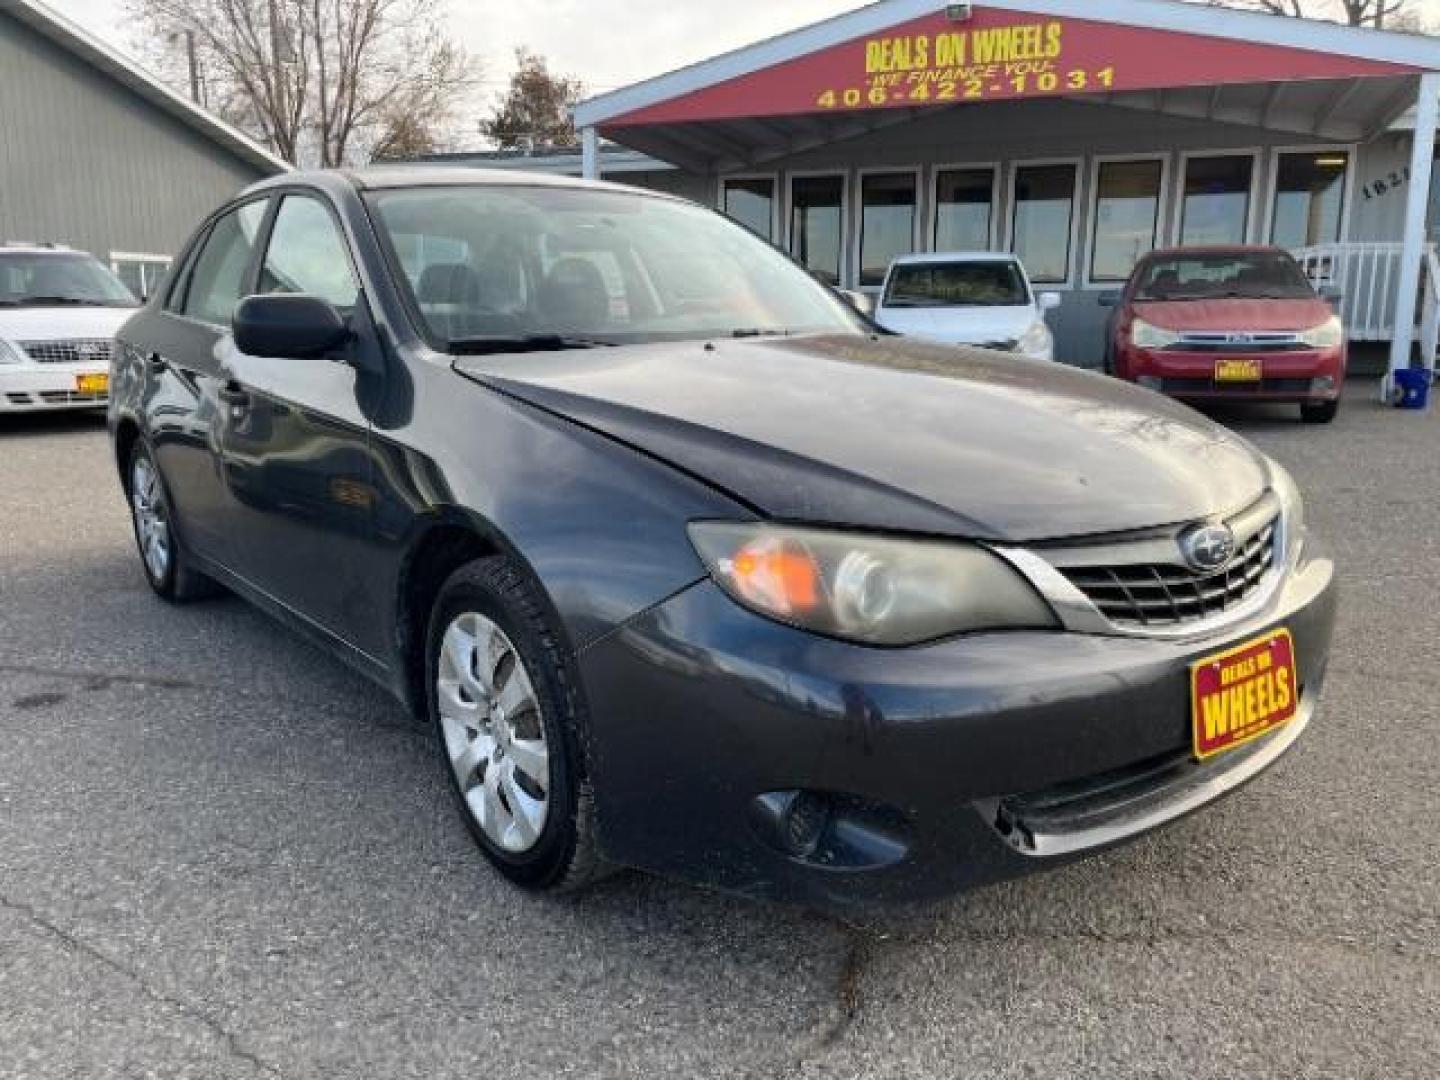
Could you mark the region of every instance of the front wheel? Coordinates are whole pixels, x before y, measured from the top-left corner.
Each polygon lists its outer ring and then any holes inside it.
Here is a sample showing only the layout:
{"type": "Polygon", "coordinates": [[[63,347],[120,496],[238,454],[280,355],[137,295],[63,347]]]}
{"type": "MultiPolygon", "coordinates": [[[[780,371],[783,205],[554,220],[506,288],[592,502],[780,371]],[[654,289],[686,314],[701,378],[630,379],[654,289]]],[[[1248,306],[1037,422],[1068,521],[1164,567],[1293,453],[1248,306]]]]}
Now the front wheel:
{"type": "Polygon", "coordinates": [[[509,880],[532,890],[575,889],[601,875],[594,839],[594,809],[579,750],[580,708],[571,669],[536,589],[508,558],[479,559],[457,570],[442,587],[429,625],[427,659],[429,708],[457,803],[472,835],[490,862],[509,880]]]}
{"type": "Polygon", "coordinates": [[[1314,424],[1328,424],[1334,421],[1339,411],[1340,403],[1337,399],[1331,401],[1316,403],[1306,403],[1301,405],[1301,415],[1303,423],[1314,424]]]}

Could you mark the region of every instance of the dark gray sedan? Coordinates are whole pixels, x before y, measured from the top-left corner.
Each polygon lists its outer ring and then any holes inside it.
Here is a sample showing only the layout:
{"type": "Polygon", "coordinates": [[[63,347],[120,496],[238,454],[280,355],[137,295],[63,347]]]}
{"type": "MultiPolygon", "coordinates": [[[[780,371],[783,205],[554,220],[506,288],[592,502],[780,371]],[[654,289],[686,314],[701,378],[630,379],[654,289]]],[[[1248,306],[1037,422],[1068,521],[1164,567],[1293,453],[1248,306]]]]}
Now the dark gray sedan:
{"type": "Polygon", "coordinates": [[[223,587],[242,595],[374,679],[430,721],[463,818],[499,871],[529,888],[573,887],[622,864],[752,894],[832,907],[921,900],[1050,866],[1146,832],[1231,792],[1281,758],[1312,721],[1334,623],[1333,567],[1307,535],[1300,496],[1281,467],[1186,407],[1102,377],[1006,355],[913,343],[884,335],[776,251],[720,216],[675,199],[611,186],[509,174],[400,170],[286,176],[250,189],[202,226],[166,286],[122,331],[113,370],[110,428],[147,578],[162,598],[182,602],[223,587]]]}

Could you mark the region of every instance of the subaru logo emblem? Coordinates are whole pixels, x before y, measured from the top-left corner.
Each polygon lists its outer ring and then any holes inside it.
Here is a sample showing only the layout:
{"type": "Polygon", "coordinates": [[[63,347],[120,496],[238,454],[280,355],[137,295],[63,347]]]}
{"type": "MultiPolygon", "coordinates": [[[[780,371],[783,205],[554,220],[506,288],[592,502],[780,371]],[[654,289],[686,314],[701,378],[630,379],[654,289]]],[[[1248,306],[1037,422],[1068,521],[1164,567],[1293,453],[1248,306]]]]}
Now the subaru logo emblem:
{"type": "Polygon", "coordinates": [[[1233,532],[1227,525],[1200,525],[1181,535],[1180,542],[1181,552],[1186,562],[1198,572],[1217,572],[1228,564],[1236,553],[1236,540],[1233,532]]]}

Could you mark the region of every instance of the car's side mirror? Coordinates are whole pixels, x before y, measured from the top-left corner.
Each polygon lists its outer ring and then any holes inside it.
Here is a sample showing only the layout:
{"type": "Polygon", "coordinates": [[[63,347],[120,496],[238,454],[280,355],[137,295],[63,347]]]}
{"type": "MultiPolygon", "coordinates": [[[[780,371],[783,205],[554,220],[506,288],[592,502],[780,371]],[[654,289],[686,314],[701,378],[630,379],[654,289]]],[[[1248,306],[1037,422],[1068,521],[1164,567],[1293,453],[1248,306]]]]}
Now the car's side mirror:
{"type": "Polygon", "coordinates": [[[348,340],[350,332],[340,312],[331,304],[314,296],[286,294],[254,295],[241,301],[233,317],[233,331],[236,348],[247,355],[270,358],[316,358],[332,353],[348,340]]]}
{"type": "Polygon", "coordinates": [[[865,316],[873,316],[876,306],[874,297],[861,291],[853,290],[839,290],[841,296],[856,310],[865,316]]]}
{"type": "Polygon", "coordinates": [[[1115,307],[1119,306],[1121,299],[1121,292],[1117,290],[1102,291],[1098,296],[1098,302],[1101,307],[1115,307]]]}
{"type": "Polygon", "coordinates": [[[1062,306],[1062,298],[1059,292],[1049,291],[1040,293],[1038,297],[1039,308],[1043,311],[1055,310],[1062,306]]]}
{"type": "Polygon", "coordinates": [[[1342,290],[1334,286],[1325,286],[1319,289],[1319,297],[1338,311],[1343,299],[1343,294],[1342,290]]]}

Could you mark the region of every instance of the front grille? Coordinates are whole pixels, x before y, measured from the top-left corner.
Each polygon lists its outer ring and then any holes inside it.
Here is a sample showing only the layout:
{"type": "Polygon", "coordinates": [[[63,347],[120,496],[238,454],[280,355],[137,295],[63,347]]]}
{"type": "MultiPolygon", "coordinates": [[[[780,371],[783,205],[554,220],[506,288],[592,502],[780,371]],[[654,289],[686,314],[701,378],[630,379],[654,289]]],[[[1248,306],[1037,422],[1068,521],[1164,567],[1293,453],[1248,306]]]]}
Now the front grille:
{"type": "Polygon", "coordinates": [[[1062,567],[1062,572],[1113,624],[1134,628],[1178,626],[1203,620],[1222,614],[1246,600],[1259,589],[1267,572],[1276,565],[1277,518],[1241,542],[1238,553],[1225,569],[1206,575],[1179,564],[1161,563],[1062,567]]]}
{"type": "Polygon", "coordinates": [[[82,393],[71,391],[41,391],[33,394],[24,392],[7,392],[6,399],[10,404],[19,406],[43,404],[48,405],[94,404],[98,406],[109,403],[108,393],[82,393]]]}
{"type": "Polygon", "coordinates": [[[1214,394],[1218,393],[1242,395],[1260,393],[1309,393],[1313,382],[1308,378],[1268,378],[1255,382],[1229,382],[1221,383],[1208,378],[1163,378],[1160,389],[1165,393],[1179,395],[1190,393],[1214,394]]]}
{"type": "Polygon", "coordinates": [[[1164,350],[1190,353],[1243,354],[1307,351],[1311,349],[1298,333],[1285,331],[1239,332],[1214,332],[1192,331],[1182,333],[1179,340],[1164,350]]]}
{"type": "Polygon", "coordinates": [[[110,339],[70,339],[49,341],[23,341],[18,343],[31,359],[40,363],[88,364],[108,364],[111,355],[112,343],[110,339]]]}

